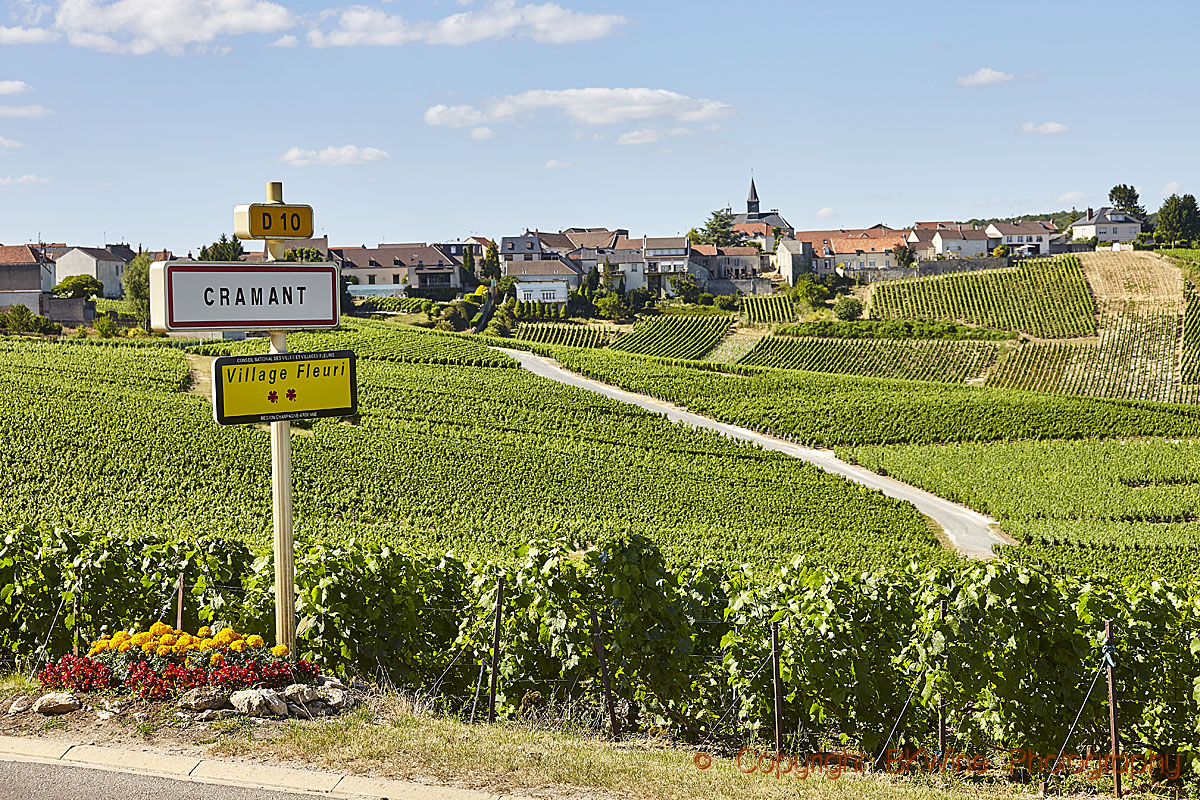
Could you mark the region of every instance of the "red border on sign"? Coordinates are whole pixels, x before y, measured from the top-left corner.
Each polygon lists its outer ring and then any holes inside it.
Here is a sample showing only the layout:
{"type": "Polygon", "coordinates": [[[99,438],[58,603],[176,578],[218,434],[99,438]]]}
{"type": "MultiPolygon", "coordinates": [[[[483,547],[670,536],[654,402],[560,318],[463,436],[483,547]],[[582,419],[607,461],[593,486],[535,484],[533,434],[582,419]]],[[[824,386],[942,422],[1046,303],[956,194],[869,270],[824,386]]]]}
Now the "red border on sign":
{"type": "Polygon", "coordinates": [[[177,322],[174,317],[172,280],[175,272],[225,273],[268,273],[272,272],[317,273],[327,273],[331,281],[333,302],[340,302],[337,284],[337,267],[332,265],[301,265],[282,267],[271,267],[249,263],[245,267],[195,264],[168,264],[166,270],[167,323],[169,329],[184,329],[188,328],[206,330],[231,329],[235,330],[254,329],[280,329],[301,326],[324,326],[333,327],[337,325],[336,308],[333,317],[318,319],[266,320],[243,321],[233,320],[186,322],[177,322]]]}

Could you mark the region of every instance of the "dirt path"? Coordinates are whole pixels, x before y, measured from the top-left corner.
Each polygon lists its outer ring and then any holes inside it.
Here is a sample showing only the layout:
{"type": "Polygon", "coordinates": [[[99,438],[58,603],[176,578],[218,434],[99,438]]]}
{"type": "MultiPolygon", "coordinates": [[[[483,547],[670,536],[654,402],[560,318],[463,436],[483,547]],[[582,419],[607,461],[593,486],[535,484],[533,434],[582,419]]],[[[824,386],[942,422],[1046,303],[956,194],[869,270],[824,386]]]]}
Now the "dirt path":
{"type": "Polygon", "coordinates": [[[526,370],[551,380],[585,389],[665,415],[671,420],[714,431],[726,436],[757,444],[767,450],[784,453],[808,462],[824,470],[877,490],[891,497],[912,503],[920,512],[940,525],[946,537],[956,550],[969,557],[984,560],[993,558],[993,545],[1011,543],[994,530],[995,520],[930,493],[841,460],[830,451],[804,447],[741,427],[720,422],[648,396],[629,392],[570,372],[553,359],[523,351],[495,348],[517,360],[526,370]]]}
{"type": "Polygon", "coordinates": [[[190,353],[184,355],[188,361],[191,378],[191,384],[188,391],[208,399],[211,398],[211,365],[213,357],[198,355],[190,353]]]}

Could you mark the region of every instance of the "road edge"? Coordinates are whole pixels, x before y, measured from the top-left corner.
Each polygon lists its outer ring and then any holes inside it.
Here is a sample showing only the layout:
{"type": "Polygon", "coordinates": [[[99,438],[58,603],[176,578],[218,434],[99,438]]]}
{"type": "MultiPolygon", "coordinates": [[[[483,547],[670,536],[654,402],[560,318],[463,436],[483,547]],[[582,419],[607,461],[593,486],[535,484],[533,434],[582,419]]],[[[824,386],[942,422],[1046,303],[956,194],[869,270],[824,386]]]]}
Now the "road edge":
{"type": "Polygon", "coordinates": [[[91,745],[84,743],[20,737],[0,736],[0,761],[52,764],[111,772],[139,774],[184,782],[333,797],[441,800],[520,800],[517,796],[477,790],[275,765],[241,761],[231,761],[91,745]]]}

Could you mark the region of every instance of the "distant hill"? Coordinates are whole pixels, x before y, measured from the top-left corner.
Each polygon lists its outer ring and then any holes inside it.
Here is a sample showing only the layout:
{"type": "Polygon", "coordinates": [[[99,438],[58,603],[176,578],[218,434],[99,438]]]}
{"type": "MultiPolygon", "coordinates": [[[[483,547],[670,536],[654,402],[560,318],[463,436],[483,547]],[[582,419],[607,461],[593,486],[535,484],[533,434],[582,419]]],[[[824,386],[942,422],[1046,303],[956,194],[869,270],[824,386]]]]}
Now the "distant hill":
{"type": "Polygon", "coordinates": [[[992,223],[1009,222],[1017,222],[1039,220],[1052,220],[1060,232],[1064,230],[1084,213],[1073,209],[1054,212],[1021,215],[998,218],[972,219],[962,224],[977,225],[982,228],[992,223]]]}

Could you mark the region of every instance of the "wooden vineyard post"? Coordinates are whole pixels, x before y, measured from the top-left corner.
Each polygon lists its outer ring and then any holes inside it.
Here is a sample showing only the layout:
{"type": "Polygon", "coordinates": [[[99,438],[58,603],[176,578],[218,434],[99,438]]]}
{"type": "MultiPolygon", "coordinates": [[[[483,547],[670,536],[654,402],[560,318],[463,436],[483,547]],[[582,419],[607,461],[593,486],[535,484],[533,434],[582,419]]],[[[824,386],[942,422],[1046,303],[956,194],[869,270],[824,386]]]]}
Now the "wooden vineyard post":
{"type": "Polygon", "coordinates": [[[778,633],[779,629],[778,622],[771,622],[771,641],[774,700],[774,713],[775,745],[777,757],[782,753],[782,687],[780,667],[780,653],[778,633]]]}
{"type": "Polygon", "coordinates": [[[491,655],[488,722],[492,724],[495,720],[495,710],[498,681],[498,670],[501,629],[501,623],[503,608],[505,585],[504,577],[499,577],[497,585],[497,595],[494,613],[494,631],[491,655]]]}
{"type": "MultiPolygon", "coordinates": [[[[942,763],[946,763],[946,724],[944,698],[943,694],[939,692],[938,699],[938,727],[937,731],[938,741],[938,753],[942,763]]],[[[946,601],[942,600],[939,608],[940,620],[944,621],[947,607],[946,601]]]]}
{"type": "Polygon", "coordinates": [[[612,734],[615,739],[619,736],[619,726],[615,706],[612,698],[611,685],[604,647],[601,637],[597,614],[593,608],[590,612],[595,650],[600,664],[602,681],[605,694],[605,701],[609,712],[612,734]]]}
{"type": "Polygon", "coordinates": [[[1105,656],[1107,663],[1107,679],[1109,703],[1109,722],[1113,770],[1114,794],[1118,799],[1122,796],[1120,753],[1117,701],[1115,679],[1115,649],[1112,620],[1105,620],[1105,656]]]}
{"type": "Polygon", "coordinates": [[[184,573],[182,570],[179,575],[178,584],[177,604],[176,627],[177,630],[182,630],[183,626],[182,622],[183,612],[183,597],[184,573]]]}

